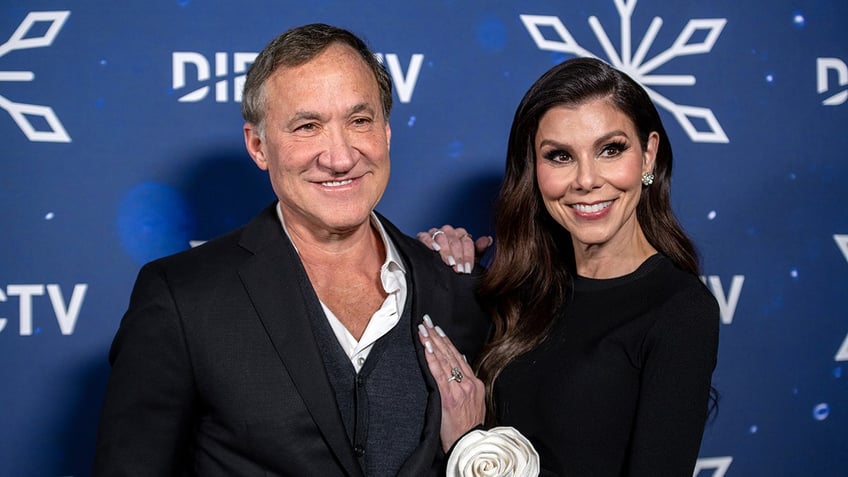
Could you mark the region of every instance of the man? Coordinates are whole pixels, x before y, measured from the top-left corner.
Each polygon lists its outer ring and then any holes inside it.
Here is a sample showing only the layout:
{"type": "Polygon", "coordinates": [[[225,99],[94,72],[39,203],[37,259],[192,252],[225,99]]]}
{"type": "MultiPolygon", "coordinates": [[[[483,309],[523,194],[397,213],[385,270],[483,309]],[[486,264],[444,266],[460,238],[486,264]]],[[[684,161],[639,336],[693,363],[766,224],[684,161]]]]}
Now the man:
{"type": "Polygon", "coordinates": [[[416,327],[426,313],[435,318],[470,361],[480,349],[489,324],[473,295],[473,278],[443,266],[436,255],[373,212],[389,179],[391,84],[388,75],[361,40],[344,30],[325,25],[310,25],[288,31],[271,42],[258,56],[246,79],[243,106],[245,144],[257,167],[268,172],[278,200],[244,227],[195,249],[153,262],[142,268],[110,354],[112,369],[98,435],[95,475],[181,475],[228,476],[249,475],[336,476],[430,475],[437,472],[444,458],[440,446],[440,398],[416,337],[416,327]]]}

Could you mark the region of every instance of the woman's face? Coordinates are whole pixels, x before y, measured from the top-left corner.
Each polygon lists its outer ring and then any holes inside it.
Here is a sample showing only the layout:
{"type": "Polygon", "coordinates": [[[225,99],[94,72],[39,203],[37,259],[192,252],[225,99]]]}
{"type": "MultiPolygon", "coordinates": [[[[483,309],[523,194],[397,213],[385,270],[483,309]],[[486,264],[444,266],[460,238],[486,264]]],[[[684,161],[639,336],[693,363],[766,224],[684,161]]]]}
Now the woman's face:
{"type": "Polygon", "coordinates": [[[543,201],[548,212],[560,225],[570,232],[576,250],[607,249],[613,251],[625,251],[636,245],[643,236],[636,215],[636,209],[642,189],[641,175],[653,170],[659,137],[656,132],[651,132],[644,152],[632,120],[606,99],[595,99],[576,106],[556,106],[546,112],[540,121],[535,140],[537,180],[543,201]]]}

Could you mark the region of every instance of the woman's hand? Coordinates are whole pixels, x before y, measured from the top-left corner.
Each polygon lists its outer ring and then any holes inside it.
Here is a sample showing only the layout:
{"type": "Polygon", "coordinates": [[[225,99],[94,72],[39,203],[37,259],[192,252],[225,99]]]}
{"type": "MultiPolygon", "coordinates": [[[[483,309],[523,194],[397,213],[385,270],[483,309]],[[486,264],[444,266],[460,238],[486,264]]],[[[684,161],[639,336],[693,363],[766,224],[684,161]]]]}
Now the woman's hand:
{"type": "Polygon", "coordinates": [[[438,229],[432,228],[425,232],[418,232],[417,239],[440,254],[444,262],[449,265],[458,273],[471,273],[475,263],[493,243],[492,237],[488,236],[481,237],[476,240],[462,227],[455,228],[449,225],[445,225],[438,229]]]}
{"type": "Polygon", "coordinates": [[[426,351],[425,355],[429,369],[438,386],[441,397],[442,420],[440,434],[444,451],[447,452],[458,439],[471,429],[484,423],[485,414],[485,388],[483,382],[478,379],[464,357],[453,345],[440,328],[434,325],[428,314],[423,316],[424,323],[419,325],[419,338],[426,351]]]}

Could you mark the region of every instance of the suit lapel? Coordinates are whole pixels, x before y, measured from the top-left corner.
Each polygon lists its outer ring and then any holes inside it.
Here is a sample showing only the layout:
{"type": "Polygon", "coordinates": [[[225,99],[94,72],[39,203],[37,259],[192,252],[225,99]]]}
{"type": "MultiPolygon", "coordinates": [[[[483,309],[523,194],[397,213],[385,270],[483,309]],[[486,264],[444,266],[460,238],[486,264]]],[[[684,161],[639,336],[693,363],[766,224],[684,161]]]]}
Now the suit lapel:
{"type": "Polygon", "coordinates": [[[239,268],[239,275],[276,350],[313,419],[339,461],[351,476],[363,476],[350,444],[341,419],[333,390],[326,375],[322,358],[312,333],[303,296],[297,281],[297,273],[305,273],[294,249],[279,225],[274,207],[270,207],[244,229],[241,245],[255,254],[239,268]]]}

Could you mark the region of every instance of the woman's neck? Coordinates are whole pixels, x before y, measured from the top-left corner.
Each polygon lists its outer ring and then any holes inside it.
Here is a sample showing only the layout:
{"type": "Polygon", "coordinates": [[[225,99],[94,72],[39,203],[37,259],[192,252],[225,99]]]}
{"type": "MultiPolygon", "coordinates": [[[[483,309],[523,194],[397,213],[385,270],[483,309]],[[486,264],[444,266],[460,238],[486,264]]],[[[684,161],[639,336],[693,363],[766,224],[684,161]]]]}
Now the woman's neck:
{"type": "Polygon", "coordinates": [[[581,246],[575,244],[575,260],[577,275],[588,278],[602,279],[615,278],[623,276],[633,272],[648,258],[658,252],[648,241],[640,229],[636,236],[625,242],[618,244],[612,244],[581,246]]]}

